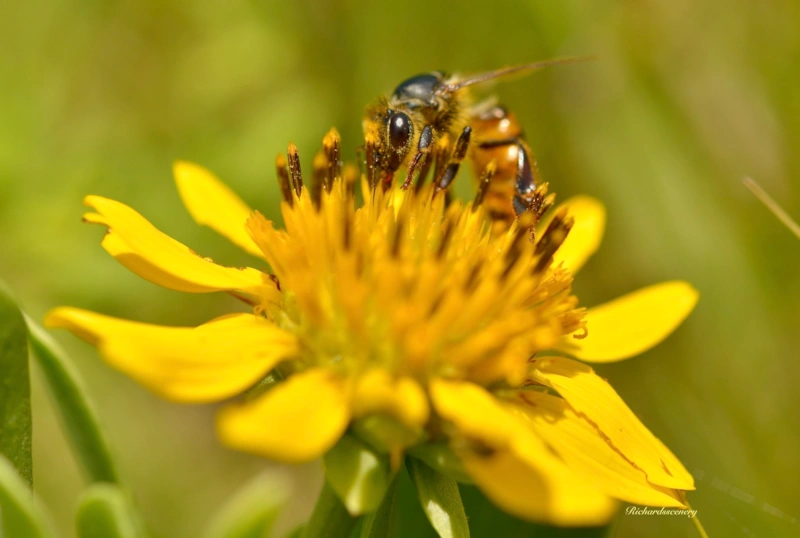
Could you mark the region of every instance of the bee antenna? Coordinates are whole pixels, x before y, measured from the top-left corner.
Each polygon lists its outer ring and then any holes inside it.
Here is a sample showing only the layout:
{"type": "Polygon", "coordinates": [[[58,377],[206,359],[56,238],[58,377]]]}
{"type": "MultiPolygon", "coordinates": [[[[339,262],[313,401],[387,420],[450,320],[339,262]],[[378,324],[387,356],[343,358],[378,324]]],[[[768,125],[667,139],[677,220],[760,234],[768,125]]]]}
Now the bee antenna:
{"type": "Polygon", "coordinates": [[[453,92],[465,87],[520,72],[531,71],[554,65],[596,60],[596,56],[580,56],[578,57],[570,57],[539,61],[531,63],[502,68],[496,70],[475,75],[451,84],[444,84],[437,89],[437,93],[453,92]]]}

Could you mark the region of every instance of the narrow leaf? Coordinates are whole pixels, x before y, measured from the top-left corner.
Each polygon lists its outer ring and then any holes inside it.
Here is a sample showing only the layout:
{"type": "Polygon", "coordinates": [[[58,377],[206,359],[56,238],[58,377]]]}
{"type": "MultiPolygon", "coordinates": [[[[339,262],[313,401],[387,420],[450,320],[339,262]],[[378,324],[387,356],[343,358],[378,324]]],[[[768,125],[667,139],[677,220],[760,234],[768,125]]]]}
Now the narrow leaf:
{"type": "Polygon", "coordinates": [[[384,495],[380,504],[376,510],[364,516],[360,534],[360,538],[389,538],[391,535],[391,530],[392,518],[395,511],[395,500],[397,489],[397,479],[395,479],[384,495]]]}
{"type": "Polygon", "coordinates": [[[141,524],[129,498],[118,486],[112,484],[98,483],[88,488],[82,497],[76,515],[76,530],[78,538],[145,538],[146,534],[141,524]]]}
{"type": "Polygon", "coordinates": [[[392,479],[392,475],[388,457],[376,453],[352,435],[345,434],[335,446],[324,457],[327,481],[345,505],[350,514],[357,515],[375,510],[380,503],[392,479]]]}
{"type": "Polygon", "coordinates": [[[452,479],[435,471],[420,461],[410,457],[407,464],[411,478],[415,485],[422,508],[431,524],[441,538],[468,538],[470,534],[465,511],[461,499],[457,483],[452,479]]]}
{"type": "Polygon", "coordinates": [[[47,386],[56,406],[67,435],[86,476],[91,482],[106,482],[120,484],[120,477],[108,443],[96,413],[77,373],[66,355],[47,333],[37,324],[26,316],[32,349],[46,381],[47,386]]]}
{"type": "Polygon", "coordinates": [[[315,507],[302,535],[303,538],[347,538],[358,520],[349,514],[337,495],[326,481],[318,498],[315,507]]]}
{"type": "Polygon", "coordinates": [[[51,524],[44,513],[35,502],[33,496],[26,483],[20,478],[12,464],[5,458],[0,455],[0,536],[10,538],[51,538],[55,536],[51,524]]]}
{"type": "Polygon", "coordinates": [[[265,474],[257,477],[241,488],[213,519],[204,536],[208,538],[266,538],[278,514],[288,497],[286,484],[276,478],[265,474]]]}
{"type": "Polygon", "coordinates": [[[27,484],[30,489],[33,483],[31,450],[32,426],[30,399],[30,386],[27,335],[24,319],[19,309],[0,282],[0,425],[0,454],[4,455],[16,469],[18,474],[27,484]]]}

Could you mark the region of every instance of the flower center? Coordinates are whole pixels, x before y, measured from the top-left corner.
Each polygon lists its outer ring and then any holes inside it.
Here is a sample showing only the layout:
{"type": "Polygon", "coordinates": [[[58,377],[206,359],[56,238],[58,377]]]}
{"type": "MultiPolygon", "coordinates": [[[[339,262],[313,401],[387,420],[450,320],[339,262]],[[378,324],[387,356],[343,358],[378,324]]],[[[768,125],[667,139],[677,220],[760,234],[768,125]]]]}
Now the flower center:
{"type": "Polygon", "coordinates": [[[373,185],[361,178],[362,204],[355,195],[356,174],[329,165],[332,151],[327,147],[315,160],[311,188],[304,188],[296,150],[290,146],[288,165],[279,158],[285,229],[278,230],[258,212],[246,224],[280,282],[282,297],[281,304],[265,304],[263,310],[280,325],[296,333],[302,341],[306,365],[326,365],[352,372],[377,367],[424,381],[432,376],[467,379],[486,385],[500,382],[518,386],[524,379],[527,361],[539,351],[554,346],[558,339],[583,327],[583,312],[571,290],[572,275],[559,267],[552,267],[552,256],[564,240],[573,222],[562,213],[546,221],[541,218],[554,201],[545,184],[537,189],[530,207],[509,229],[497,231],[481,204],[481,192],[473,202],[449,201],[447,193],[431,184],[402,191],[396,181],[373,185]]]}

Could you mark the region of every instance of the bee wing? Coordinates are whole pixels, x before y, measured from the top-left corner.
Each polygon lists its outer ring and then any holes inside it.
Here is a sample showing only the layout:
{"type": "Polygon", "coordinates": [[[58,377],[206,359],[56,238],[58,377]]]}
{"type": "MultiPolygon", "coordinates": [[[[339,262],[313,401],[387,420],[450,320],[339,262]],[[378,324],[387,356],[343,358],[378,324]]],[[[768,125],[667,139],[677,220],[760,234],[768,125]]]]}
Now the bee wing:
{"type": "Polygon", "coordinates": [[[582,56],[578,57],[570,57],[547,60],[501,68],[496,70],[478,74],[450,83],[441,84],[437,90],[438,93],[451,93],[468,86],[481,83],[513,74],[522,72],[538,70],[552,65],[573,63],[585,61],[594,60],[595,56],[582,56]]]}

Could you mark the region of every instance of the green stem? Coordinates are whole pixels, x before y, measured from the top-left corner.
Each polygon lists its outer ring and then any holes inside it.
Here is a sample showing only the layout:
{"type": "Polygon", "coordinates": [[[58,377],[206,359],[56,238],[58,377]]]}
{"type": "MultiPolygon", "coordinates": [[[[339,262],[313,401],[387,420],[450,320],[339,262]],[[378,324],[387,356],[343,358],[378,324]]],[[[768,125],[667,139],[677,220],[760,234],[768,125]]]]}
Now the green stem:
{"type": "Polygon", "coordinates": [[[358,520],[349,514],[343,504],[330,486],[325,481],[302,538],[347,538],[358,520]]]}
{"type": "Polygon", "coordinates": [[[698,517],[696,515],[692,520],[693,524],[695,527],[698,533],[701,538],[709,538],[708,534],[707,534],[702,525],[698,517]]]}
{"type": "MultiPolygon", "coordinates": [[[[709,538],[708,534],[707,534],[695,512],[695,517],[691,518],[692,522],[701,538],[709,538]]],[[[686,499],[686,495],[683,491],[682,500],[686,506],[688,510],[692,510],[691,506],[686,499]]]]}

